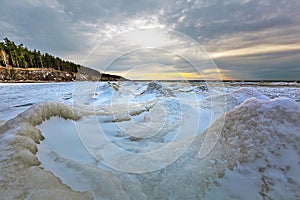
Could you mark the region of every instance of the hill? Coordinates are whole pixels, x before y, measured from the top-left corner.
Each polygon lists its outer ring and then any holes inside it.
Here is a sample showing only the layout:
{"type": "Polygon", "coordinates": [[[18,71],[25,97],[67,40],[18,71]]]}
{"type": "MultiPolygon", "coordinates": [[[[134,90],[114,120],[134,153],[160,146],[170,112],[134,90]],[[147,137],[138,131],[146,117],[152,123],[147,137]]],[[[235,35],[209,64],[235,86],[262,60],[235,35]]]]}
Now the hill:
{"type": "Polygon", "coordinates": [[[0,82],[23,82],[30,81],[28,82],[37,81],[110,81],[127,80],[121,76],[106,74],[102,73],[98,71],[75,63],[70,61],[66,61],[58,57],[56,57],[47,53],[44,54],[39,51],[35,50],[30,50],[22,44],[17,45],[12,41],[6,38],[0,44],[0,82]]]}

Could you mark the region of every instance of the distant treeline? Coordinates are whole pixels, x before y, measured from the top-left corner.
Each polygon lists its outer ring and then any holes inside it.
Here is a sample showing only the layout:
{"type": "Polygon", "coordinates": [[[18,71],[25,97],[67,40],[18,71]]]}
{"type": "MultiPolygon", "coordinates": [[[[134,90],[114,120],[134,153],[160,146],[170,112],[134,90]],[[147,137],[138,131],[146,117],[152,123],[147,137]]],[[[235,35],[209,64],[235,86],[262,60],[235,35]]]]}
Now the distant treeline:
{"type": "Polygon", "coordinates": [[[69,61],[62,60],[61,58],[53,56],[47,53],[43,54],[41,52],[34,49],[33,51],[28,49],[28,48],[23,46],[23,44],[16,45],[13,41],[11,41],[6,37],[0,44],[0,66],[8,66],[22,68],[52,68],[58,70],[72,72],[77,73],[82,66],[69,61]]]}

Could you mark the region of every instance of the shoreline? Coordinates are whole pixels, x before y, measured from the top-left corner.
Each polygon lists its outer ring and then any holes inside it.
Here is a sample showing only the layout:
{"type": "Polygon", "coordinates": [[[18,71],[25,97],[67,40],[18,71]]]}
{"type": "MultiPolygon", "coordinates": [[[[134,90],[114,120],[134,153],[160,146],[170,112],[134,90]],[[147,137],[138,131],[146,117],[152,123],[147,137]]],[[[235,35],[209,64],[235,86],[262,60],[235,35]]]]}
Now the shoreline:
{"type": "MultiPolygon", "coordinates": [[[[300,83],[298,82],[287,81],[285,82],[281,81],[263,82],[258,81],[256,82],[252,81],[254,82],[230,81],[219,81],[221,82],[213,81],[200,81],[188,80],[191,84],[196,82],[205,84],[206,82],[210,83],[211,86],[218,86],[223,85],[226,87],[230,86],[237,87],[289,87],[300,87],[300,83]]],[[[23,84],[21,83],[28,84],[39,84],[48,83],[52,84],[61,83],[69,83],[74,82],[72,83],[81,82],[114,82],[119,81],[123,82],[126,81],[141,82],[145,82],[147,81],[145,80],[139,81],[141,80],[81,80],[61,81],[51,81],[31,80],[4,80],[6,81],[0,80],[0,85],[5,84],[23,84]]],[[[174,80],[170,81],[166,80],[157,80],[160,82],[181,82],[181,80],[176,81],[174,80]]],[[[148,80],[147,82],[150,82],[154,80],[148,80]]]]}
{"type": "Polygon", "coordinates": [[[75,73],[75,72],[66,71],[58,70],[51,68],[20,68],[6,67],[0,66],[0,83],[36,83],[67,82],[90,81],[109,81],[128,80],[120,76],[108,74],[101,73],[97,71],[97,73],[89,69],[84,69],[81,71],[75,73]]]}

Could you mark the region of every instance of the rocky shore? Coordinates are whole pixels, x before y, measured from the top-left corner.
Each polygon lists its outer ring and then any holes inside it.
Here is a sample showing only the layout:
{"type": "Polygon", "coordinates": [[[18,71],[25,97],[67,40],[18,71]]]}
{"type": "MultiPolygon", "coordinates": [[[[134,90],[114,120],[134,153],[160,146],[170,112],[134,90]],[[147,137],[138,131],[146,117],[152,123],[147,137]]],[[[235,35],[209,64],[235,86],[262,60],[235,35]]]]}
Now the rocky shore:
{"type": "Polygon", "coordinates": [[[97,71],[99,73],[92,73],[85,71],[79,72],[77,73],[57,70],[50,68],[20,68],[4,67],[0,67],[0,82],[59,82],[82,81],[112,81],[127,80],[120,76],[101,73],[97,71]]]}

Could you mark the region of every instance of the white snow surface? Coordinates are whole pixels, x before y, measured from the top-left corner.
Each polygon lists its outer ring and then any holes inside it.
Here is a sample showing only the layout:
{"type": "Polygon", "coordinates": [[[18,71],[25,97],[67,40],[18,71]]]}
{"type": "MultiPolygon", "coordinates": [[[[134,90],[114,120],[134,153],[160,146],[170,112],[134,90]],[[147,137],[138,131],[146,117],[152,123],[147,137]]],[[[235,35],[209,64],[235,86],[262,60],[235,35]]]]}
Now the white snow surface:
{"type": "MultiPolygon", "coordinates": [[[[42,97],[46,100],[53,100],[57,102],[41,102],[36,98],[29,100],[35,104],[25,111],[18,106],[10,120],[3,116],[0,126],[0,199],[300,199],[300,106],[298,102],[299,88],[245,87],[215,88],[215,91],[206,90],[203,84],[171,83],[121,82],[123,83],[80,83],[69,93],[67,89],[55,97],[42,97]],[[204,157],[202,151],[208,145],[213,145],[204,157]],[[112,144],[123,151],[112,151],[112,144]],[[140,156],[130,156],[121,152],[134,153],[140,156]],[[100,128],[106,137],[98,137],[100,128]],[[15,113],[21,113],[15,118],[15,113]]],[[[1,108],[0,113],[8,113],[13,108],[1,108]]],[[[20,100],[27,109],[26,100],[20,100]]],[[[34,84],[33,88],[40,87],[34,84]]]]}

